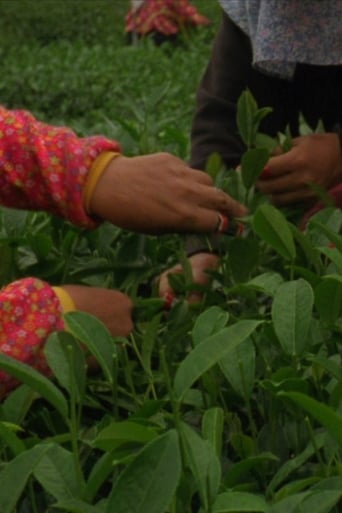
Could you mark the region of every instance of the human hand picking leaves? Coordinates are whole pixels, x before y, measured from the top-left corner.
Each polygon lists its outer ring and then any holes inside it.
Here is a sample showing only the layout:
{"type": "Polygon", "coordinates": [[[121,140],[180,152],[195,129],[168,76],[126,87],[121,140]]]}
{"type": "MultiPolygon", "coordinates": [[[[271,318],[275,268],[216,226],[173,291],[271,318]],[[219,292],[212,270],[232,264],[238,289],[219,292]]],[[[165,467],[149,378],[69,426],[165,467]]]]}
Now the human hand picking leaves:
{"type": "Polygon", "coordinates": [[[264,171],[257,182],[257,188],[263,193],[270,196],[273,203],[279,206],[309,202],[317,198],[314,190],[309,184],[328,190],[342,180],[342,154],[339,136],[334,133],[325,133],[323,134],[310,134],[293,139],[293,147],[286,153],[277,153],[269,159],[264,171]]]}

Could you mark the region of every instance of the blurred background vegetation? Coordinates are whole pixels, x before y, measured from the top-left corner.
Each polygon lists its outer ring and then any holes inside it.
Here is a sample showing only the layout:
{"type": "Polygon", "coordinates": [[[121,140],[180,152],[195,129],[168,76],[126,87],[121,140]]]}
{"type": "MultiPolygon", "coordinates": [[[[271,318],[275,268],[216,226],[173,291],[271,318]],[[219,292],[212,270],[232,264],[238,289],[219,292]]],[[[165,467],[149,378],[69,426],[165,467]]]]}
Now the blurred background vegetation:
{"type": "Polygon", "coordinates": [[[126,44],[124,29],[125,15],[129,6],[129,0],[0,0],[0,55],[1,61],[0,102],[10,108],[24,108],[30,110],[41,119],[56,124],[68,124],[81,135],[100,133],[120,140],[126,154],[134,154],[165,150],[171,151],[186,159],[188,155],[188,138],[196,88],[209,56],[211,45],[220,17],[220,12],[217,0],[194,0],[193,4],[213,21],[210,27],[183,33],[177,46],[164,45],[158,49],[148,39],[133,47],[126,44]]]}

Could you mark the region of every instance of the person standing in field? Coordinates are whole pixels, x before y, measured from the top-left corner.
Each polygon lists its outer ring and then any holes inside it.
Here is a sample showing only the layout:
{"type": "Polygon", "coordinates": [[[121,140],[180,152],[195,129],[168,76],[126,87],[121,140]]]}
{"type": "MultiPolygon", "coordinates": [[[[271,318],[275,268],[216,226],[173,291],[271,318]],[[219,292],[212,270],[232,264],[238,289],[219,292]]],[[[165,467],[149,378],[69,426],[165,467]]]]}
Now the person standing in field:
{"type": "MultiPolygon", "coordinates": [[[[339,0],[220,0],[222,8],[222,20],[213,45],[211,57],[197,91],[195,111],[192,124],[190,166],[204,170],[208,159],[212,153],[219,153],[227,170],[237,167],[246,148],[238,134],[236,115],[238,98],[245,89],[249,89],[260,107],[272,107],[272,113],[262,120],[260,130],[273,138],[289,126],[293,137],[293,148],[285,154],[278,150],[269,160],[257,183],[258,190],[269,196],[274,205],[281,206],[300,204],[308,212],[305,219],[324,205],[318,202],[311,184],[327,190],[337,206],[342,206],[342,4],[339,0]],[[313,128],[322,120],[326,132],[299,136],[299,118],[300,112],[313,128]]],[[[203,285],[209,282],[205,269],[215,269],[219,264],[219,257],[200,244],[193,246],[190,258],[194,281],[203,285]]],[[[167,278],[168,272],[180,272],[181,267],[177,265],[162,275],[160,282],[160,294],[172,293],[167,278]]]]}
{"type": "Polygon", "coordinates": [[[131,0],[131,7],[126,17],[126,25],[125,30],[128,36],[131,41],[144,36],[152,36],[156,44],[160,44],[165,41],[174,41],[182,30],[191,27],[206,26],[210,24],[209,19],[199,13],[197,9],[187,0],[131,0]]]}

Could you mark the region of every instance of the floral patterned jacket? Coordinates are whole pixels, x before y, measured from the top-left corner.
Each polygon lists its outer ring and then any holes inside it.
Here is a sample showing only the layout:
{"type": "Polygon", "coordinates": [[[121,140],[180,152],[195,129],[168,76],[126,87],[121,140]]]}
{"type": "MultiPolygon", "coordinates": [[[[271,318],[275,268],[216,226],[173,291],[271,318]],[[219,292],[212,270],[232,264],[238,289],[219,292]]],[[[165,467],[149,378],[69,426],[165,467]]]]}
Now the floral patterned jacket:
{"type": "MultiPolygon", "coordinates": [[[[84,208],[83,192],[88,176],[97,157],[105,152],[120,152],[119,144],[100,136],[80,138],[68,128],[50,126],[38,121],[27,111],[11,111],[0,106],[0,202],[3,206],[27,209],[42,210],[62,217],[79,226],[91,228],[97,225],[87,214],[84,208]]],[[[45,341],[49,334],[64,327],[61,303],[54,289],[48,284],[36,278],[30,277],[11,283],[0,290],[0,352],[22,361],[47,374],[49,373],[42,350],[45,341]]],[[[0,398],[16,385],[15,380],[0,369],[0,398]]]]}

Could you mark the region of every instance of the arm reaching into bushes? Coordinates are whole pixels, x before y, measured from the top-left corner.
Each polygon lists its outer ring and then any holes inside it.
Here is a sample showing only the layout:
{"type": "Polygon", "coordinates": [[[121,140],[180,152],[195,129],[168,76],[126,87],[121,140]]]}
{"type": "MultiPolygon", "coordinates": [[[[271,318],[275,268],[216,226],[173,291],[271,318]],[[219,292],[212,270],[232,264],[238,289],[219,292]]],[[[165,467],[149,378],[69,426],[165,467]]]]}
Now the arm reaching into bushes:
{"type": "MultiPolygon", "coordinates": [[[[39,122],[27,111],[11,111],[0,106],[0,203],[8,207],[41,210],[60,216],[79,226],[92,229],[105,219],[120,227],[147,233],[159,233],[177,231],[195,231],[212,232],[217,225],[218,211],[227,215],[240,209],[240,205],[221,191],[214,188],[209,177],[200,171],[190,169],[180,159],[168,154],[160,154],[129,158],[121,156],[119,143],[100,136],[80,138],[67,127],[55,127],[39,122]]],[[[132,328],[132,301],[125,295],[118,291],[74,285],[68,285],[54,289],[47,283],[31,277],[7,285],[0,292],[0,351],[19,359],[47,373],[42,351],[43,343],[51,332],[64,328],[63,312],[78,309],[97,316],[107,327],[112,335],[128,335],[132,328]]],[[[16,384],[11,378],[0,372],[0,397],[7,392],[16,384]]]]}

